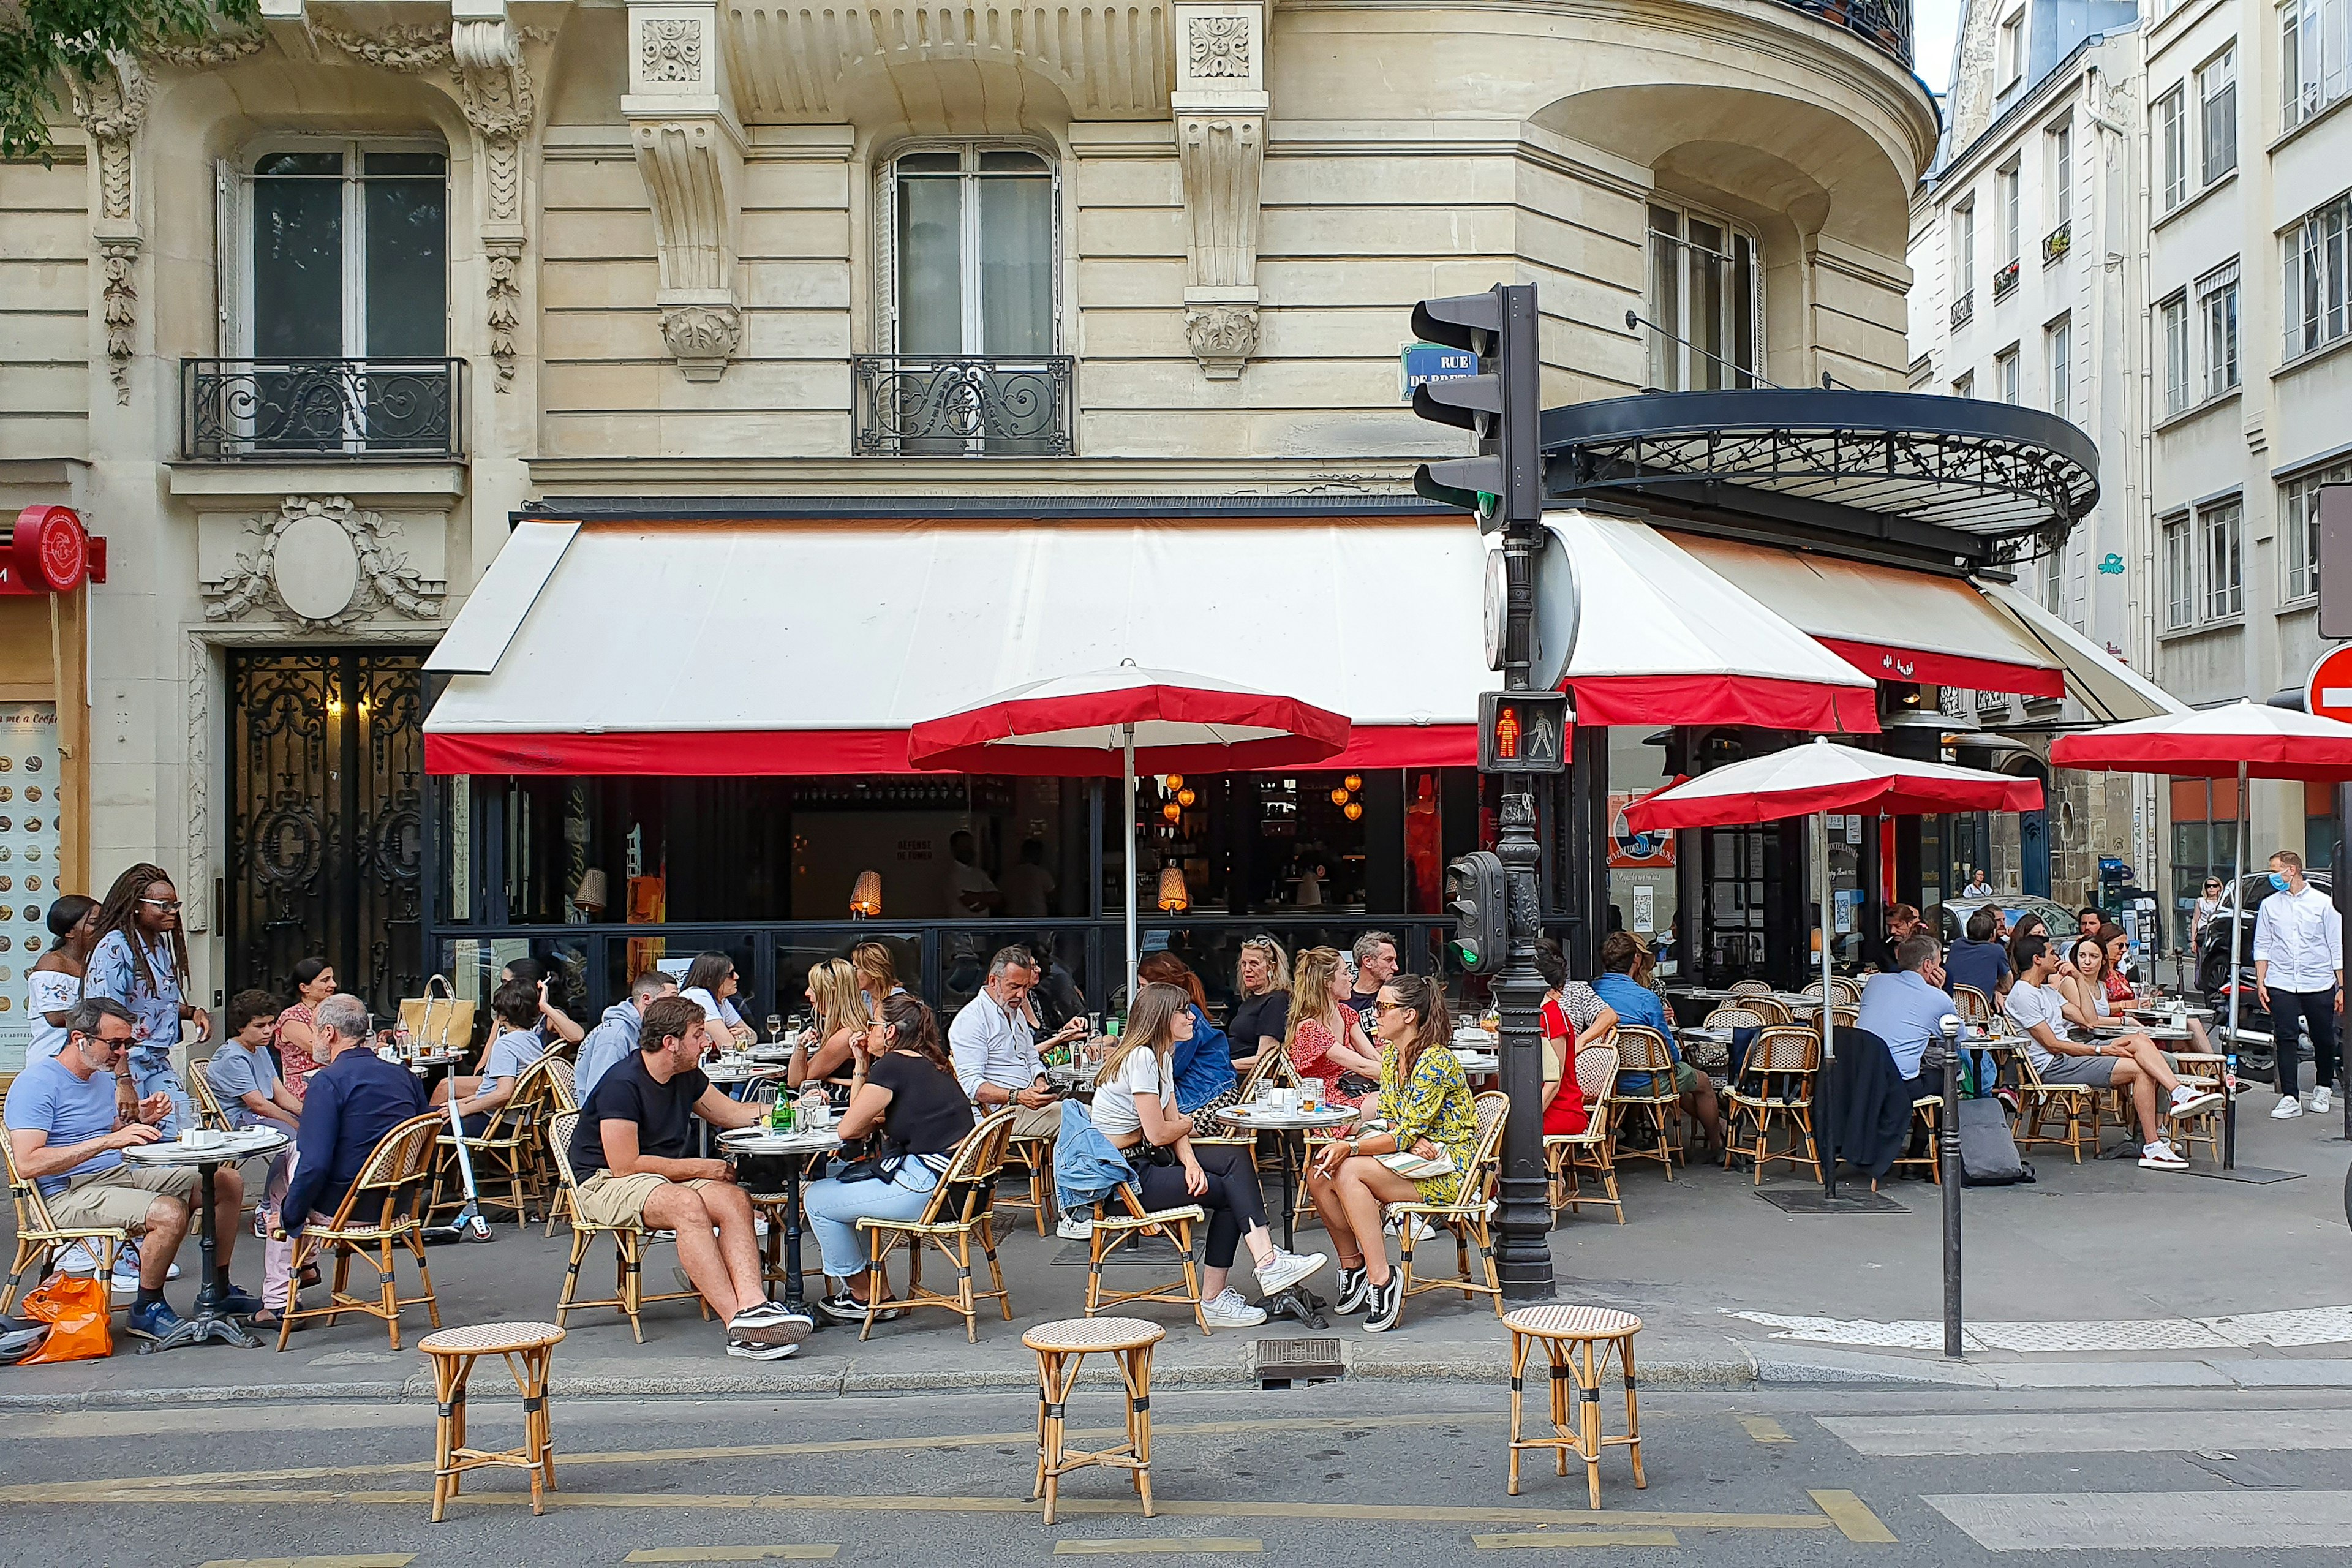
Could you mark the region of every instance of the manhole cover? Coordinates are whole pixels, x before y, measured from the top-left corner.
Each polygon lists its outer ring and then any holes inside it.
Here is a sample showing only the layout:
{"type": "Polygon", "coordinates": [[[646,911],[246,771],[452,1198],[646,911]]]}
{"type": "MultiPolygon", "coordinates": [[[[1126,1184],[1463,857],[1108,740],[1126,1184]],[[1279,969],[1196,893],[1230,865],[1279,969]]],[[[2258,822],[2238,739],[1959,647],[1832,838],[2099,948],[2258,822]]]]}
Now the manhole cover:
{"type": "Polygon", "coordinates": [[[1285,1386],[1295,1381],[1338,1379],[1344,1372],[1340,1341],[1337,1337],[1264,1338],[1255,1343],[1255,1372],[1263,1386],[1285,1386]]]}

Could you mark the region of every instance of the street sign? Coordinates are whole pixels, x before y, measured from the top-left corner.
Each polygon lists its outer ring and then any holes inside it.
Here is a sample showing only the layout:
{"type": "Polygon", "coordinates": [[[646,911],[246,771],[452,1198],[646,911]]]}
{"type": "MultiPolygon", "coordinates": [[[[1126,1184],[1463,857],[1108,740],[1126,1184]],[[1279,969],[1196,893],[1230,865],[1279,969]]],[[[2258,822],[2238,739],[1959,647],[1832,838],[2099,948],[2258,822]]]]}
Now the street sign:
{"type": "Polygon", "coordinates": [[[2306,710],[2310,714],[2352,723],[2352,644],[2329,650],[2315,663],[2306,684],[2306,710]]]}
{"type": "Polygon", "coordinates": [[[1555,691],[1510,691],[1481,693],[1479,726],[1479,768],[1484,773],[1518,774],[1556,774],[1565,772],[1570,715],[1565,693],[1555,691]]]}
{"type": "Polygon", "coordinates": [[[1432,381],[1479,374],[1478,356],[1475,353],[1442,344],[1416,342],[1400,345],[1401,402],[1411,403],[1414,387],[1432,381]]]}

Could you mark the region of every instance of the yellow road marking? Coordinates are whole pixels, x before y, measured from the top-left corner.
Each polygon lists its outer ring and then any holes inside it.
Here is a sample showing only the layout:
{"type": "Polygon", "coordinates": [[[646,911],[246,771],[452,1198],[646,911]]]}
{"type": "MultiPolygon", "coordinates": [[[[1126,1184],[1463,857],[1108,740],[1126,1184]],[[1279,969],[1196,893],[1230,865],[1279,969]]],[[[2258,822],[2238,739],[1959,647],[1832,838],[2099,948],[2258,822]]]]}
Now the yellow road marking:
{"type": "Polygon", "coordinates": [[[1618,1546],[1676,1547],[1679,1543],[1674,1534],[1665,1531],[1609,1531],[1586,1532],[1473,1534],[1472,1542],[1477,1548],[1490,1550],[1526,1549],[1558,1549],[1599,1546],[1618,1546]]]}
{"type": "MultiPolygon", "coordinates": [[[[1042,1503],[1005,1497],[562,1492],[547,1494],[546,1507],[634,1510],[684,1509],[865,1512],[1041,1514],[1042,1503]]],[[[1155,1500],[1156,1513],[1173,1517],[1300,1519],[1360,1522],[1502,1524],[1589,1526],[1592,1517],[1589,1510],[1330,1503],[1184,1500],[1155,1500]]],[[[9,1500],[23,1504],[238,1504],[247,1506],[342,1504],[411,1507],[430,1504],[430,1491],[155,1488],[110,1488],[102,1483],[61,1483],[13,1489],[9,1500]]],[[[1634,1528],[1782,1531],[1824,1531],[1836,1522],[1825,1504],[1823,1513],[1787,1514],[1612,1511],[1611,1522],[1634,1528]]],[[[1141,1516],[1135,1500],[1064,1500],[1056,1507],[1069,1514],[1141,1516]]],[[[461,1505],[529,1506],[531,1496],[525,1490],[464,1495],[461,1505]]],[[[1852,1506],[1876,1525],[1857,1500],[1852,1506]]],[[[1824,1492],[1819,1498],[1852,1497],[1824,1492]]]]}
{"type": "Polygon", "coordinates": [[[623,1561],[629,1563],[707,1563],[754,1562],[778,1560],[829,1560],[838,1555],[838,1544],[778,1544],[772,1545],[682,1547],[633,1550],[623,1561]]]}
{"type": "Polygon", "coordinates": [[[1217,1537],[1156,1537],[1123,1539],[1066,1540],[1056,1542],[1055,1555],[1112,1554],[1143,1554],[1173,1555],[1255,1553],[1263,1552],[1263,1542],[1258,1539],[1217,1537]]]}
{"type": "MultiPolygon", "coordinates": [[[[562,1467],[657,1464],[673,1460],[777,1458],[887,1451],[919,1451],[970,1447],[1012,1446],[1034,1450],[1037,1436],[1032,1428],[1013,1432],[593,1452],[562,1455],[562,1467]]],[[[85,1484],[107,1488],[183,1487],[325,1479],[341,1476],[383,1477],[430,1473],[434,1463],[428,1459],[386,1463],[112,1478],[85,1484]]],[[[1255,1432],[1393,1428],[1500,1420],[1476,1413],[1465,1415],[1424,1415],[1363,1417],[1297,1417],[1156,1425],[1155,1433],[1160,1436],[1229,1436],[1255,1432]]],[[[0,1487],[0,1502],[48,1500],[18,1494],[44,1491],[43,1485],[0,1487]]],[[[1124,1428],[1067,1429],[1068,1440],[1125,1436],[1124,1428]]]]}
{"type": "Polygon", "coordinates": [[[1740,1415],[1736,1418],[1752,1439],[1761,1444],[1782,1444],[1794,1442],[1793,1438],[1776,1419],[1759,1415],[1740,1415]]]}
{"type": "Polygon", "coordinates": [[[415,1560],[415,1553],[370,1553],[352,1555],[235,1560],[215,1560],[203,1564],[200,1568],[404,1568],[415,1560]]]}
{"type": "Polygon", "coordinates": [[[1808,1494],[1849,1541],[1866,1543],[1895,1543],[1898,1539],[1853,1492],[1838,1489],[1814,1489],[1808,1494]]]}

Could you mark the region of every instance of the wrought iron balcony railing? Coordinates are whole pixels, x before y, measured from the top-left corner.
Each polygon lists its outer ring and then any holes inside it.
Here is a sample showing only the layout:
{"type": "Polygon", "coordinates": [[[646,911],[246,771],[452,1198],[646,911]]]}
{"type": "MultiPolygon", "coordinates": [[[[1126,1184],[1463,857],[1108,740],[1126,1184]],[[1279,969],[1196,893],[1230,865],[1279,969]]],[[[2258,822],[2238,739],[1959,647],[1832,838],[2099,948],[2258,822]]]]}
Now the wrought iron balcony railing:
{"type": "Polygon", "coordinates": [[[1974,308],[1973,290],[1962,294],[1953,301],[1950,310],[1951,326],[1956,329],[1965,326],[1972,320],[1974,308]]]}
{"type": "Polygon", "coordinates": [[[2071,248],[2071,221],[2062,223],[2043,238],[2042,249],[2045,266],[2053,264],[2067,255],[2071,248]]]}
{"type": "Polygon", "coordinates": [[[860,456],[1062,457],[1073,454],[1075,359],[1067,356],[857,355],[851,359],[856,396],[854,449],[860,456]]]}
{"type": "Polygon", "coordinates": [[[2020,279],[2021,265],[2019,259],[2011,259],[1993,274],[1992,288],[1993,297],[1996,302],[2004,299],[2017,288],[2020,279]]]}
{"type": "Polygon", "coordinates": [[[1910,68],[1913,63],[1913,8],[1911,0],[1778,0],[1779,4],[1810,13],[1867,41],[1910,68]]]}
{"type": "Polygon", "coordinates": [[[234,461],[340,458],[372,459],[454,459],[463,456],[462,394],[464,362],[457,359],[183,359],[180,456],[188,460],[234,461]]]}

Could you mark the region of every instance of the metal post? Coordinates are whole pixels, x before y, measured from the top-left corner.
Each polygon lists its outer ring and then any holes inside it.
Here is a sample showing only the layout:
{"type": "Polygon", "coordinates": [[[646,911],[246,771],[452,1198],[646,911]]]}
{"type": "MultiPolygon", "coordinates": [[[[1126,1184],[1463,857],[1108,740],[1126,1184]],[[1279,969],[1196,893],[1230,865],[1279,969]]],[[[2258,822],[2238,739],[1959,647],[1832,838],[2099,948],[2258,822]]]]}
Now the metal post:
{"type": "MultiPolygon", "coordinates": [[[[1505,1128],[1496,1260],[1499,1281],[1507,1300],[1547,1300],[1556,1293],[1549,1241],[1552,1222],[1544,1164],[1540,1110],[1542,1078],[1540,1010],[1545,986],[1535,963],[1534,943],[1540,931],[1538,874],[1542,855],[1532,794],[1508,792],[1501,797],[1496,853],[1505,867],[1510,918],[1509,955],[1496,983],[1503,1086],[1512,1109],[1505,1128]]],[[[1512,524],[1503,542],[1507,583],[1505,689],[1529,690],[1536,556],[1540,523],[1512,524]]]]}
{"type": "Polygon", "coordinates": [[[1137,817],[1138,788],[1134,754],[1135,727],[1131,722],[1124,727],[1122,750],[1124,788],[1126,882],[1124,904],[1124,930],[1127,981],[1127,1012],[1132,1013],[1139,986],[1138,887],[1139,874],[1137,817]]]}
{"type": "MultiPolygon", "coordinates": [[[[2339,914],[2352,905],[2352,886],[2347,886],[2347,869],[2352,869],[2352,784],[2339,784],[2335,790],[2336,847],[2331,862],[2331,897],[2339,914]]],[[[2352,1142],[2352,1037],[2346,1036],[2345,1019],[2339,1016],[2337,1025],[2338,1058],[2337,1083],[2344,1124],[2344,1140],[2352,1142]]],[[[2347,1173],[2347,1205],[2352,1205],[2352,1173],[2347,1173]]]]}
{"type": "MultiPolygon", "coordinates": [[[[2250,804],[2247,798],[2247,765],[2242,762],[2238,769],[2238,821],[2234,845],[2231,891],[2231,927],[2227,972],[2231,995],[2227,1054],[2232,1057],[2240,1053],[2239,1036],[2242,986],[2239,968],[2243,934],[2245,842],[2250,824],[2250,804]]],[[[2236,1093],[2230,1088],[2225,1072],[2223,1170],[2234,1169],[2236,1093]]],[[[2283,1092],[2293,1093],[2293,1085],[2283,1086],[2283,1092]]]]}
{"type": "Polygon", "coordinates": [[[1937,1130],[1937,1157],[1940,1174],[1943,1230],[1943,1305],[1946,1356],[1954,1360],[1962,1359],[1962,1239],[1961,1193],[1964,1173],[1959,1154],[1959,1052],[1963,1026],[1958,1016],[1948,1015],[1941,1022],[1947,1043],[1942,1095],[1943,1104],[1937,1130]]]}
{"type": "Polygon", "coordinates": [[[1834,1124],[1835,1036],[1831,944],[1832,926],[1827,812],[1816,813],[1813,825],[1817,852],[1817,892],[1821,952],[1821,1010],[1817,1016],[1822,1048],[1818,1084],[1813,1099],[1814,1152],[1820,1163],[1824,1200],[1836,1198],[1837,1143],[1834,1124]]]}

